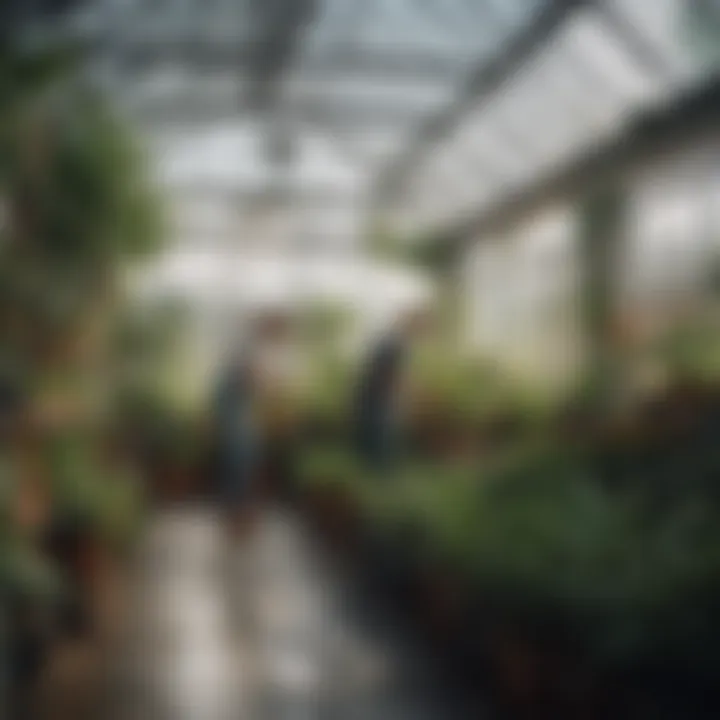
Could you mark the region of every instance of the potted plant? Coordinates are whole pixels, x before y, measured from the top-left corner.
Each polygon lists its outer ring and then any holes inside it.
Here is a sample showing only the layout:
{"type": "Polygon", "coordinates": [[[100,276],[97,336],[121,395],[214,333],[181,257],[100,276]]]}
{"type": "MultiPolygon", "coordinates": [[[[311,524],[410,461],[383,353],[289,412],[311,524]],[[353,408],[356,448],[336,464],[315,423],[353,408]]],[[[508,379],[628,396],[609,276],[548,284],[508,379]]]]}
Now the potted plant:
{"type": "Polygon", "coordinates": [[[359,509],[356,494],[356,487],[360,477],[357,466],[347,453],[330,449],[309,451],[301,460],[300,475],[301,491],[306,499],[306,506],[316,525],[331,542],[341,548],[349,548],[357,540],[359,521],[359,509]]]}

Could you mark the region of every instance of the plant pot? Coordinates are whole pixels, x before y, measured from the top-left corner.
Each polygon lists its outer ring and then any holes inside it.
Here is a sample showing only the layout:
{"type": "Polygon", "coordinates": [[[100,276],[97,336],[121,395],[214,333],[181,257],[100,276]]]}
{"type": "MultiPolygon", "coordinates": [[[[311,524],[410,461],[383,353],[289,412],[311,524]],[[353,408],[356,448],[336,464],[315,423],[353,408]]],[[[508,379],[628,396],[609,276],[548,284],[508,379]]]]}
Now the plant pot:
{"type": "Polygon", "coordinates": [[[359,539],[359,514],[357,506],[350,492],[344,488],[333,486],[325,486],[314,489],[310,494],[310,510],[317,528],[328,542],[341,551],[349,551],[357,547],[359,539]]]}
{"type": "Polygon", "coordinates": [[[181,502],[189,499],[195,489],[195,482],[192,473],[183,468],[167,467],[161,469],[155,474],[154,489],[157,496],[162,502],[181,502]]]}
{"type": "Polygon", "coordinates": [[[50,493],[41,481],[26,477],[21,480],[13,506],[13,516],[14,524],[25,534],[33,536],[39,534],[47,526],[52,512],[51,508],[52,504],[50,493]]]}
{"type": "Polygon", "coordinates": [[[370,586],[375,589],[377,593],[387,598],[400,607],[407,608],[409,603],[415,596],[416,579],[414,575],[412,564],[408,562],[396,544],[381,533],[376,532],[377,528],[369,523],[360,527],[359,556],[359,564],[363,575],[370,586]]]}
{"type": "Polygon", "coordinates": [[[28,627],[22,614],[27,614],[27,608],[23,608],[19,613],[13,613],[12,618],[13,622],[4,638],[3,661],[8,663],[5,667],[9,684],[3,697],[3,710],[8,713],[2,717],[16,718],[33,717],[36,693],[42,673],[46,665],[51,646],[50,638],[32,626],[28,627]]]}
{"type": "Polygon", "coordinates": [[[422,626],[432,639],[442,647],[448,647],[462,630],[464,619],[468,604],[467,591],[459,575],[452,571],[437,565],[429,565],[418,572],[417,609],[422,626]]]}
{"type": "Polygon", "coordinates": [[[478,446],[473,436],[468,432],[458,431],[449,439],[446,451],[448,459],[455,461],[461,461],[470,460],[478,456],[478,446]]]}
{"type": "Polygon", "coordinates": [[[120,616],[124,612],[122,592],[122,564],[120,556],[100,534],[89,532],[81,538],[78,550],[78,581],[92,632],[98,639],[109,638],[119,630],[120,616]]]}
{"type": "Polygon", "coordinates": [[[112,550],[103,535],[92,526],[80,526],[75,523],[59,523],[45,539],[44,549],[63,571],[70,583],[73,598],[67,607],[63,622],[63,633],[74,636],[85,635],[89,632],[94,632],[96,625],[98,599],[105,593],[110,579],[116,566],[112,550]]]}
{"type": "Polygon", "coordinates": [[[548,720],[597,720],[605,717],[607,695],[602,688],[601,678],[587,668],[581,659],[563,651],[561,647],[553,643],[541,643],[519,630],[505,625],[497,628],[490,636],[490,647],[494,689],[497,693],[502,706],[508,709],[512,717],[548,720]]]}
{"type": "Polygon", "coordinates": [[[77,577],[82,588],[90,592],[102,585],[107,576],[111,563],[110,552],[104,540],[98,533],[87,531],[78,538],[76,562],[77,577]]]}
{"type": "Polygon", "coordinates": [[[492,684],[503,707],[507,708],[515,717],[522,718],[540,717],[533,712],[540,705],[542,684],[541,677],[542,658],[533,646],[515,630],[506,626],[496,628],[489,638],[489,643],[493,677],[492,684]]]}

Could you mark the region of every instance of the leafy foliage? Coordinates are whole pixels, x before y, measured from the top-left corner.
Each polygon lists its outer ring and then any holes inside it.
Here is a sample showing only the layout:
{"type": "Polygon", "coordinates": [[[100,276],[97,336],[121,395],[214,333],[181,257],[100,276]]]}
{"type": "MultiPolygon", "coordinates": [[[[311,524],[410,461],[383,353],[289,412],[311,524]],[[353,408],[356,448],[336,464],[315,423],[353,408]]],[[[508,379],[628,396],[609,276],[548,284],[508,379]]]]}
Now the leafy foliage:
{"type": "Polygon", "coordinates": [[[307,490],[319,486],[345,486],[355,491],[359,486],[360,471],[357,464],[347,452],[330,447],[317,447],[304,453],[299,463],[298,476],[302,488],[307,490]]]}
{"type": "Polygon", "coordinates": [[[8,122],[2,137],[0,180],[5,189],[10,221],[8,249],[46,258],[59,264],[56,270],[70,266],[75,273],[97,269],[97,263],[141,255],[155,248],[159,237],[158,227],[157,202],[145,178],[142,155],[105,107],[101,99],[89,91],[70,87],[61,100],[43,97],[29,102],[17,114],[15,122],[8,122]]]}
{"type": "Polygon", "coordinates": [[[0,586],[3,590],[22,600],[35,600],[39,598],[45,601],[52,601],[60,597],[66,590],[63,578],[57,567],[53,566],[32,543],[14,537],[5,539],[0,544],[0,586]]]}
{"type": "MultiPolygon", "coordinates": [[[[84,85],[77,71],[77,48],[55,48],[45,51],[19,49],[18,44],[3,42],[0,51],[0,358],[0,379],[5,387],[16,388],[21,399],[22,420],[32,425],[30,453],[37,462],[42,484],[51,487],[54,520],[82,523],[112,540],[125,538],[139,515],[140,498],[136,484],[103,454],[106,428],[92,406],[80,408],[86,397],[102,396],[115,379],[107,362],[114,349],[107,344],[121,304],[120,277],[127,264],[157,249],[162,238],[159,207],[140,148],[98,94],[84,85]],[[73,407],[46,429],[45,405],[58,391],[73,407]],[[103,391],[93,384],[99,378],[103,391]]],[[[20,587],[45,587],[45,573],[38,568],[46,563],[33,540],[8,523],[0,543],[0,572],[3,580],[20,587]]]]}
{"type": "Polygon", "coordinates": [[[98,456],[97,445],[84,434],[75,434],[55,439],[48,449],[48,461],[53,482],[54,512],[62,521],[101,529],[109,539],[122,540],[133,527],[135,521],[138,517],[140,497],[138,487],[116,467],[98,456]]]}
{"type": "Polygon", "coordinates": [[[539,424],[548,415],[554,404],[540,390],[509,377],[493,365],[479,360],[459,357],[450,357],[446,354],[431,353],[418,355],[411,370],[412,385],[417,388],[415,405],[419,405],[418,410],[429,413],[434,422],[442,424],[446,429],[456,432],[468,431],[476,433],[493,422],[502,418],[512,420],[519,426],[528,427],[539,424]]]}
{"type": "Polygon", "coordinates": [[[619,490],[605,484],[595,453],[537,439],[480,465],[423,463],[405,467],[396,477],[378,480],[357,473],[343,454],[329,449],[306,465],[307,476],[342,478],[343,487],[353,492],[366,519],[394,553],[400,552],[406,564],[454,568],[473,588],[478,607],[491,619],[520,628],[535,643],[549,642],[552,648],[580,654],[595,669],[612,672],[663,665],[707,675],[720,664],[716,649],[720,631],[714,610],[720,596],[720,538],[717,531],[720,508],[704,487],[691,482],[670,505],[658,506],[647,484],[630,485],[619,490]]]}

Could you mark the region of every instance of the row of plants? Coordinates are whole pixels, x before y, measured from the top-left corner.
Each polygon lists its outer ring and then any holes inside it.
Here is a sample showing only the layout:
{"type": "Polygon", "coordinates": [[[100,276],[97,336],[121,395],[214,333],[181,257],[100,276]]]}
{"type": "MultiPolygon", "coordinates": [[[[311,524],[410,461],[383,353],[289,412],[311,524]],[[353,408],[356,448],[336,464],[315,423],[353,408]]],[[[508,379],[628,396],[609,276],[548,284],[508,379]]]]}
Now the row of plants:
{"type": "Polygon", "coordinates": [[[76,50],[27,48],[9,36],[0,51],[0,298],[0,456],[3,460],[0,536],[0,581],[9,637],[2,637],[0,664],[11,669],[11,716],[30,714],[41,670],[65,642],[98,640],[108,621],[106,602],[122,572],[122,565],[143,515],[144,491],[134,455],[129,450],[116,399],[127,383],[124,368],[135,351],[121,348],[120,327],[127,305],[123,283],[125,271],[157,250],[161,236],[159,207],[149,185],[142,152],[109,109],[105,99],[81,79],[76,50]]]}
{"type": "MultiPolygon", "coordinates": [[[[538,387],[522,384],[504,374],[491,363],[424,350],[416,356],[408,370],[408,389],[403,398],[407,449],[412,455],[441,456],[477,456],[495,448],[542,432],[557,405],[556,399],[538,387]]],[[[338,354],[327,354],[314,356],[312,376],[303,391],[295,400],[297,407],[295,414],[296,424],[304,439],[312,443],[326,441],[344,442],[350,435],[358,371],[346,357],[338,354]]]]}
{"type": "Polygon", "coordinates": [[[527,434],[520,441],[469,457],[438,456],[407,461],[391,477],[369,477],[340,441],[308,447],[300,460],[299,495],[307,512],[330,543],[401,602],[441,646],[515,717],[695,717],[700,708],[717,699],[713,687],[720,660],[720,627],[715,610],[720,599],[720,507],[716,501],[720,458],[713,440],[720,416],[718,393],[713,387],[694,384],[667,390],[629,416],[573,444],[550,423],[546,432],[527,434]]]}
{"type": "Polygon", "coordinates": [[[502,372],[499,367],[490,362],[434,351],[419,353],[409,369],[408,428],[409,444],[415,453],[427,448],[431,455],[477,455],[537,433],[553,408],[553,400],[538,387],[524,384],[502,372]]]}

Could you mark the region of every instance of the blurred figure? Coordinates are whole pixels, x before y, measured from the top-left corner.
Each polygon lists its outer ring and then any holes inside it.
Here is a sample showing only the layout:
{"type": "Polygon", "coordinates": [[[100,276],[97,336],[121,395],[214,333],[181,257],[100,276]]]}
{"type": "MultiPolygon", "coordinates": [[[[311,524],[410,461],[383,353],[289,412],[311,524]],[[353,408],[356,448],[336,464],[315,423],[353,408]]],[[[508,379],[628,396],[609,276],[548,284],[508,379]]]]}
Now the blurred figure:
{"type": "Polygon", "coordinates": [[[246,530],[249,523],[254,483],[259,465],[260,445],[260,434],[256,417],[256,383],[257,371],[255,355],[256,331],[251,331],[235,348],[217,383],[211,409],[211,422],[213,438],[213,485],[221,506],[229,512],[232,525],[237,532],[246,530]]]}
{"type": "Polygon", "coordinates": [[[300,364],[295,343],[293,316],[284,309],[267,311],[259,322],[259,332],[261,341],[258,345],[257,366],[262,374],[259,378],[259,397],[262,408],[263,444],[263,463],[262,481],[259,489],[261,498],[276,497],[285,488],[292,471],[292,454],[294,429],[293,414],[295,404],[293,400],[297,387],[300,364]]]}
{"type": "Polygon", "coordinates": [[[415,310],[406,314],[386,333],[379,339],[371,350],[361,370],[360,379],[355,400],[355,417],[356,449],[361,462],[375,471],[384,471],[390,469],[398,458],[401,446],[402,425],[401,398],[407,357],[413,343],[428,328],[429,316],[425,310],[415,310]]]}

